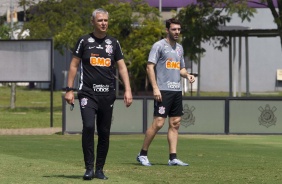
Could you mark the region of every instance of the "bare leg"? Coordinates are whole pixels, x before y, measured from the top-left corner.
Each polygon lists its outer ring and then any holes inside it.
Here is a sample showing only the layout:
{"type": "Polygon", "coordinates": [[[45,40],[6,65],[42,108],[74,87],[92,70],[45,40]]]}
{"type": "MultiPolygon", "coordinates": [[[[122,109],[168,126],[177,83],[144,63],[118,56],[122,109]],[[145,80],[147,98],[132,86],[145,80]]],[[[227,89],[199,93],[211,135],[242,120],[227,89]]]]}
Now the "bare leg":
{"type": "Polygon", "coordinates": [[[154,117],[154,119],[152,125],[147,129],[144,140],[143,144],[142,149],[147,151],[150,145],[156,134],[163,126],[166,118],[160,117],[154,117]]]}
{"type": "Polygon", "coordinates": [[[181,117],[170,117],[169,120],[169,125],[167,138],[169,146],[169,153],[177,153],[177,148],[178,136],[178,132],[180,124],[181,117]]]}

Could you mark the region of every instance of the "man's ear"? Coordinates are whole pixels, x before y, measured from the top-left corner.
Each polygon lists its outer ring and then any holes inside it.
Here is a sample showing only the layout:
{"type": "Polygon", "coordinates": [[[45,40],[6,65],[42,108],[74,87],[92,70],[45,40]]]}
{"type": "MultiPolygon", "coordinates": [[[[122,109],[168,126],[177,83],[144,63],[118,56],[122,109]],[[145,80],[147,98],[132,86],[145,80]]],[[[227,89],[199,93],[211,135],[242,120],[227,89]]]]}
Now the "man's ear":
{"type": "Polygon", "coordinates": [[[90,20],[90,24],[93,25],[94,25],[93,22],[94,18],[93,20],[93,16],[91,16],[90,20]]]}

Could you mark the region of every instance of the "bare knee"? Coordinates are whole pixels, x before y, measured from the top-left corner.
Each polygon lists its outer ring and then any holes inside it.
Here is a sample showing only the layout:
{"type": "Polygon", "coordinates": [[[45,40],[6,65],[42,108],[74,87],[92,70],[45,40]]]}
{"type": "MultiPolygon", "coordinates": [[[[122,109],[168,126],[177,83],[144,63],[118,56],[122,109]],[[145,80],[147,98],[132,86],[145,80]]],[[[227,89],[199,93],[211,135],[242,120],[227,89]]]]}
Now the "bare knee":
{"type": "Polygon", "coordinates": [[[165,118],[159,117],[155,117],[153,123],[153,125],[152,125],[156,130],[160,130],[163,126],[165,121],[165,118]]]}
{"type": "Polygon", "coordinates": [[[171,117],[169,123],[169,128],[177,129],[178,130],[180,126],[181,117],[171,117]]]}

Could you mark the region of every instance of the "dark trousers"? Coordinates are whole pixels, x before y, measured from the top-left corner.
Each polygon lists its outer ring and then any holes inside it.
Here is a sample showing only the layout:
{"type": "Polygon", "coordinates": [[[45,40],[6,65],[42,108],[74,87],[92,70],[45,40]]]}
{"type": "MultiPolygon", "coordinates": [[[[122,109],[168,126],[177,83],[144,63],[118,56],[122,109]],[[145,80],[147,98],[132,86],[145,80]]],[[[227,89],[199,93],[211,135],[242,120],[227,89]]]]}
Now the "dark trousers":
{"type": "Polygon", "coordinates": [[[106,159],[109,148],[109,143],[111,123],[112,119],[113,108],[113,104],[116,98],[115,95],[101,96],[91,96],[79,93],[78,97],[80,102],[81,114],[83,123],[82,138],[82,145],[84,157],[85,167],[88,168],[94,168],[95,155],[94,152],[94,143],[95,121],[96,116],[96,125],[98,137],[97,149],[96,158],[96,165],[95,163],[96,170],[103,169],[106,159]],[[86,100],[86,105],[84,104],[86,100]]]}

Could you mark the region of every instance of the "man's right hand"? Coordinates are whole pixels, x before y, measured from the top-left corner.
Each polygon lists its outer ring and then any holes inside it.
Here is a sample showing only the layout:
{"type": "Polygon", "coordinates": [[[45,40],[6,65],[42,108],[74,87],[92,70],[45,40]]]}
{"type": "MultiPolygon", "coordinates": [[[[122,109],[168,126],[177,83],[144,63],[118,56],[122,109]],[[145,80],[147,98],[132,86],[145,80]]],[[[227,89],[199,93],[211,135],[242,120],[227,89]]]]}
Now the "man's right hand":
{"type": "Polygon", "coordinates": [[[73,91],[69,91],[65,93],[65,99],[68,104],[74,104],[74,95],[73,91]]]}
{"type": "Polygon", "coordinates": [[[162,96],[161,93],[159,89],[154,89],[153,91],[154,99],[159,102],[163,101],[162,100],[162,96]]]}

